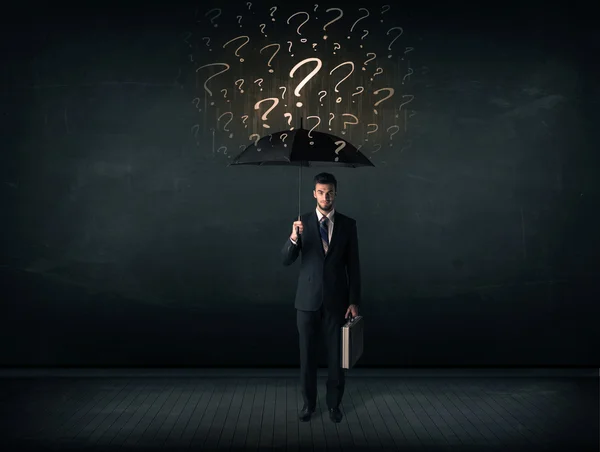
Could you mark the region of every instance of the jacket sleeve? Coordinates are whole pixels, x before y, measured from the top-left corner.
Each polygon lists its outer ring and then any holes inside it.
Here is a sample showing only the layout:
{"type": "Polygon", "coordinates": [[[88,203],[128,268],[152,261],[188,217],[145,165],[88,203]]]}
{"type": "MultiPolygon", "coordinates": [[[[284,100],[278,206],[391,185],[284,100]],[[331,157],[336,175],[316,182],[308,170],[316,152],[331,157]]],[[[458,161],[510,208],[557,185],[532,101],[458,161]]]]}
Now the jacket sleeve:
{"type": "Polygon", "coordinates": [[[349,304],[359,305],[361,302],[361,283],[360,266],[359,253],[358,238],[356,222],[354,221],[352,225],[350,240],[348,247],[346,267],[349,287],[349,304]]]}
{"type": "MultiPolygon", "coordinates": [[[[300,254],[302,241],[300,236],[296,244],[293,243],[289,237],[288,237],[282,249],[282,261],[284,266],[288,266],[294,263],[300,254]]],[[[296,221],[296,219],[293,220],[296,221]]]]}

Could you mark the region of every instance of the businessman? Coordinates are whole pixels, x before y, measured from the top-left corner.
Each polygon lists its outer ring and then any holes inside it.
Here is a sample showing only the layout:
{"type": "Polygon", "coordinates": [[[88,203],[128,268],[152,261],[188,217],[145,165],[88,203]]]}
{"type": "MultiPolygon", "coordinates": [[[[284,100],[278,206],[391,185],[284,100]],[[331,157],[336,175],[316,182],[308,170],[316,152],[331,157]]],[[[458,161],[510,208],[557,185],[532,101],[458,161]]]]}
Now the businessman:
{"type": "Polygon", "coordinates": [[[334,422],[341,422],[342,414],[339,408],[345,388],[345,370],[341,366],[341,328],[350,315],[357,316],[361,289],[358,240],[356,220],[335,211],[334,207],[337,190],[337,181],[331,173],[321,173],[315,176],[313,195],[317,202],[316,209],[302,215],[299,220],[293,222],[292,231],[282,250],[283,265],[290,266],[301,254],[301,262],[295,301],[299,339],[301,371],[301,385],[304,404],[298,418],[305,423],[316,409],[317,393],[317,335],[322,334],[326,346],[328,359],[328,377],[326,387],[326,400],[330,419],[334,422]]]}

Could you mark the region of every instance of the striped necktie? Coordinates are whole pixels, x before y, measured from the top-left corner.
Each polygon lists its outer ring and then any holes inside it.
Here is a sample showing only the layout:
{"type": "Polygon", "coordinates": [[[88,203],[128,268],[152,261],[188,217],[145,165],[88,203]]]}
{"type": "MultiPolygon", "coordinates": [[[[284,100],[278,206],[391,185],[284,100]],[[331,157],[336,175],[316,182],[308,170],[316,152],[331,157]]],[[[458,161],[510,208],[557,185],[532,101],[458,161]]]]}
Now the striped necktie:
{"type": "Polygon", "coordinates": [[[325,254],[327,254],[328,249],[329,245],[328,228],[328,218],[324,216],[323,216],[320,221],[320,233],[324,250],[325,254]]]}

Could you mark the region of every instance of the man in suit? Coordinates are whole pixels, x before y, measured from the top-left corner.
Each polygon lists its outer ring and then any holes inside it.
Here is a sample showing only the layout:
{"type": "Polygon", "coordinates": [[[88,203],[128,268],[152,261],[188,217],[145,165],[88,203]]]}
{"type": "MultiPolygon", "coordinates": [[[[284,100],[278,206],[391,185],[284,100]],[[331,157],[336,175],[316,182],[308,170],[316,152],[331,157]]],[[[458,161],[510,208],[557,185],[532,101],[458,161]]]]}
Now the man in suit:
{"type": "Polygon", "coordinates": [[[308,421],[315,410],[317,398],[317,341],[319,333],[323,335],[328,357],[328,377],[326,387],[326,400],[330,418],[335,422],[340,422],[343,416],[339,408],[345,385],[345,370],[341,366],[341,328],[350,315],[357,316],[361,289],[358,239],[356,220],[335,211],[334,206],[337,189],[337,181],[331,173],[321,173],[315,176],[313,194],[317,202],[316,209],[302,215],[299,220],[293,222],[292,232],[282,249],[283,264],[289,267],[301,254],[301,262],[295,301],[299,339],[301,370],[301,383],[304,405],[299,415],[300,421],[308,421]]]}

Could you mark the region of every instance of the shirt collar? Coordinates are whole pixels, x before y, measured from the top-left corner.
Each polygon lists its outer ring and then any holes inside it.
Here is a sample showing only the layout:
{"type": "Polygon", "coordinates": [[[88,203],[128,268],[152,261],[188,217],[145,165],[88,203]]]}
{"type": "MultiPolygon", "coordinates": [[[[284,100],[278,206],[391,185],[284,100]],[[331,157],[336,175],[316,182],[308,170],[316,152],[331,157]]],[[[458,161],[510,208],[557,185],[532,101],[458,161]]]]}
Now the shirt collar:
{"type": "MultiPolygon", "coordinates": [[[[334,222],[334,219],[335,209],[332,209],[327,215],[328,220],[332,223],[334,222]]],[[[321,221],[322,217],[324,216],[318,208],[316,208],[316,213],[319,221],[321,221]]]]}

